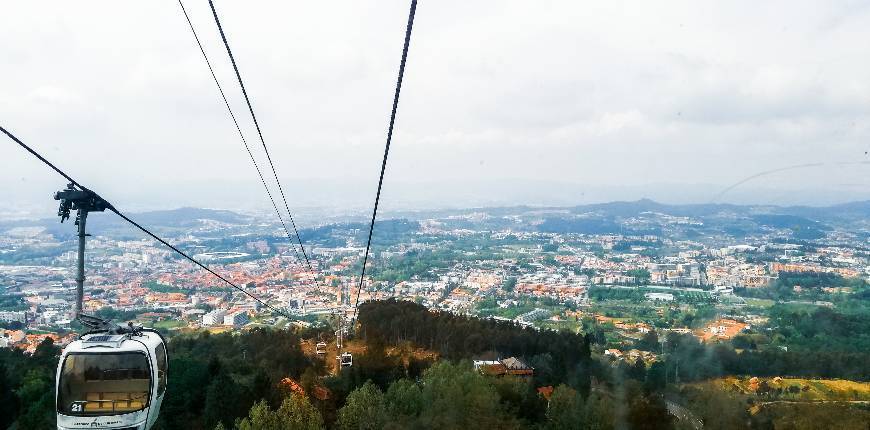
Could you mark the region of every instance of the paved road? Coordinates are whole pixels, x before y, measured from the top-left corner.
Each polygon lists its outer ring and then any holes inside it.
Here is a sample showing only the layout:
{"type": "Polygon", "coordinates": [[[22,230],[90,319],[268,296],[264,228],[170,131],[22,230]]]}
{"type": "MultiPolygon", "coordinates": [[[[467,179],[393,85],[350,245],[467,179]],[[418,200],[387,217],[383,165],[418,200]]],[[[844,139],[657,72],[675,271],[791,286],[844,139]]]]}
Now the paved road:
{"type": "Polygon", "coordinates": [[[669,413],[682,421],[689,423],[695,430],[699,430],[703,429],[703,422],[699,419],[690,411],[684,407],[676,403],[669,400],[665,400],[666,405],[669,413]]]}

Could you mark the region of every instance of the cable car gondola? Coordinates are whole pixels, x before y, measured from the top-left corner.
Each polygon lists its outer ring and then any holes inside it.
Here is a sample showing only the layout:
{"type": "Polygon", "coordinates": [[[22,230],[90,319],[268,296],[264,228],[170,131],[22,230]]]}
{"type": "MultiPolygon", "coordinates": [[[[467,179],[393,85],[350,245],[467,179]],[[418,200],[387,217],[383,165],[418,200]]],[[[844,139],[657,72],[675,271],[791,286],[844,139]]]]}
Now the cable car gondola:
{"type": "Polygon", "coordinates": [[[353,362],[353,358],[351,353],[347,352],[345,352],[336,357],[339,362],[340,367],[348,367],[352,366],[353,362]]]}
{"type": "Polygon", "coordinates": [[[316,344],[316,354],[320,356],[324,355],[326,354],[327,344],[324,342],[320,342],[316,344]]]}
{"type": "Polygon", "coordinates": [[[143,430],[150,429],[156,421],[166,390],[167,382],[168,360],[164,338],[156,331],[131,326],[127,328],[116,327],[110,330],[99,330],[87,333],[64,349],[57,370],[56,383],[57,429],[93,428],[132,429],[143,430]]]}
{"type": "Polygon", "coordinates": [[[56,194],[55,199],[61,201],[58,213],[62,222],[69,218],[72,210],[78,211],[75,222],[78,228],[78,259],[77,263],[75,319],[91,330],[64,348],[59,361],[56,374],[56,423],[58,429],[100,429],[149,430],[156,422],[167,386],[168,359],[165,340],[157,331],[135,326],[130,323],[124,328],[114,323],[82,312],[84,273],[84,258],[87,216],[89,212],[101,212],[112,206],[92,191],[70,184],[66,189],[56,194]]]}

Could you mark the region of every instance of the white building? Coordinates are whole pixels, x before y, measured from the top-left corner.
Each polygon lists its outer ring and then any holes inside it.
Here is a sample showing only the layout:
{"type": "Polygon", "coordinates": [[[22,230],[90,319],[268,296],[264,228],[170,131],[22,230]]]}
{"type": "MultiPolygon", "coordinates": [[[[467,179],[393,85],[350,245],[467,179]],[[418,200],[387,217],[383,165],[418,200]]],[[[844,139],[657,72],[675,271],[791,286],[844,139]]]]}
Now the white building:
{"type": "Polygon", "coordinates": [[[202,326],[208,326],[217,325],[223,323],[226,314],[226,310],[214,310],[202,316],[202,326]]]}
{"type": "Polygon", "coordinates": [[[26,313],[23,311],[4,311],[0,313],[0,321],[6,322],[10,322],[17,321],[17,322],[26,323],[26,313]]]}
{"type": "Polygon", "coordinates": [[[733,294],[734,290],[732,286],[718,285],[719,286],[715,286],[713,292],[717,294],[727,295],[729,294],[733,294]]]}
{"type": "Polygon", "coordinates": [[[673,294],[667,293],[661,293],[654,292],[650,293],[646,293],[645,296],[648,300],[655,301],[673,301],[674,299],[673,294]]]}
{"type": "Polygon", "coordinates": [[[239,310],[225,315],[223,319],[223,323],[224,325],[237,327],[245,325],[249,320],[247,311],[239,310]]]}
{"type": "Polygon", "coordinates": [[[484,366],[489,366],[501,364],[500,361],[482,360],[473,360],[473,365],[475,370],[479,370],[484,366]]]}

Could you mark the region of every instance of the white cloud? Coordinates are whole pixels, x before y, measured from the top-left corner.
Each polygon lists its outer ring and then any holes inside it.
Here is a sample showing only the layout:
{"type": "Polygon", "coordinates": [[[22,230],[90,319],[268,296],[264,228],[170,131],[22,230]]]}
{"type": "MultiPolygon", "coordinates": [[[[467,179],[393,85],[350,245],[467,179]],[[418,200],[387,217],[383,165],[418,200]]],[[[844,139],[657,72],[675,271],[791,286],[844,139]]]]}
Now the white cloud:
{"type": "MultiPolygon", "coordinates": [[[[537,187],[544,203],[550,195],[560,202],[595,194],[576,191],[591,184],[613,190],[609,198],[635,198],[641,189],[655,199],[682,198],[674,184],[711,184],[712,192],[760,171],[813,162],[855,161],[870,149],[870,16],[865,2],[838,4],[819,2],[599,2],[529,1],[473,2],[449,0],[419,3],[387,179],[396,199],[449,204],[451,191],[470,201],[523,202],[529,195],[485,184],[544,181],[571,185],[554,190],[537,187]],[[429,184],[416,195],[412,184],[429,184]]],[[[51,8],[25,1],[5,5],[0,21],[0,48],[5,56],[0,72],[0,122],[92,186],[131,205],[172,206],[193,202],[214,206],[269,205],[177,6],[171,2],[123,3],[54,4],[51,8]]],[[[373,4],[354,2],[216,2],[271,151],[292,201],[307,205],[370,201],[380,163],[408,6],[405,1],[391,0],[373,4]]],[[[0,144],[0,181],[22,184],[4,197],[8,203],[40,204],[61,183],[9,142],[0,144]]],[[[838,184],[859,184],[868,166],[769,175],[742,187],[806,190],[802,203],[844,190],[838,184]]],[[[190,13],[252,147],[260,147],[206,3],[187,2],[190,13]]],[[[849,187],[848,197],[868,198],[870,188],[849,187]]]]}

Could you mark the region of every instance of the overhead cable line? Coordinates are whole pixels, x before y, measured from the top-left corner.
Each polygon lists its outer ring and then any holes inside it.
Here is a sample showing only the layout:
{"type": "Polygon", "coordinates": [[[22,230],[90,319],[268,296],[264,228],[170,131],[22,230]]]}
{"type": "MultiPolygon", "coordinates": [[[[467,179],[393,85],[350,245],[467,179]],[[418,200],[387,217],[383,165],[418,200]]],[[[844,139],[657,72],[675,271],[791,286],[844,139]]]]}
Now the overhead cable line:
{"type": "Polygon", "coordinates": [[[417,0],[412,0],[406,30],[403,49],[401,59],[395,91],[385,147],[374,205],[368,237],[355,301],[353,319],[355,321],[358,310],[360,293],[363,285],[367,261],[369,255],[373,233],[382,187],[396,116],[399,99],[410,41],[417,3],[417,0]]]}
{"type": "Polygon", "coordinates": [[[300,236],[291,212],[275,167],[265,142],[258,122],[237,65],[229,45],[224,31],[220,23],[213,1],[209,0],[209,4],[213,14],[214,19],[231,62],[256,129],[272,171],[287,212],[304,257],[310,268],[310,262],[301,240],[300,236]]]}
{"type": "MultiPolygon", "coordinates": [[[[236,128],[244,146],[253,164],[283,228],[284,232],[292,244],[293,240],[288,230],[281,214],[256,160],[247,142],[225,94],[217,78],[211,63],[206,54],[189,16],[181,0],[178,0],[181,9],[189,25],[191,31],[199,48],[222,98],[229,114],[236,128]]],[[[306,256],[306,262],[310,271],[313,270],[306,256]]],[[[291,247],[298,257],[295,244],[291,247]]]]}
{"type": "Polygon", "coordinates": [[[82,185],[20,140],[15,136],[0,125],[0,130],[23,148],[29,152],[66,179],[72,184],[93,195],[106,203],[106,208],[114,213],[155,240],[166,246],[188,260],[221,280],[274,312],[286,317],[289,319],[291,317],[284,312],[273,307],[259,298],[240,287],[226,278],[198,261],[150,231],[119,211],[110,203],[91,190],[82,185]]]}

